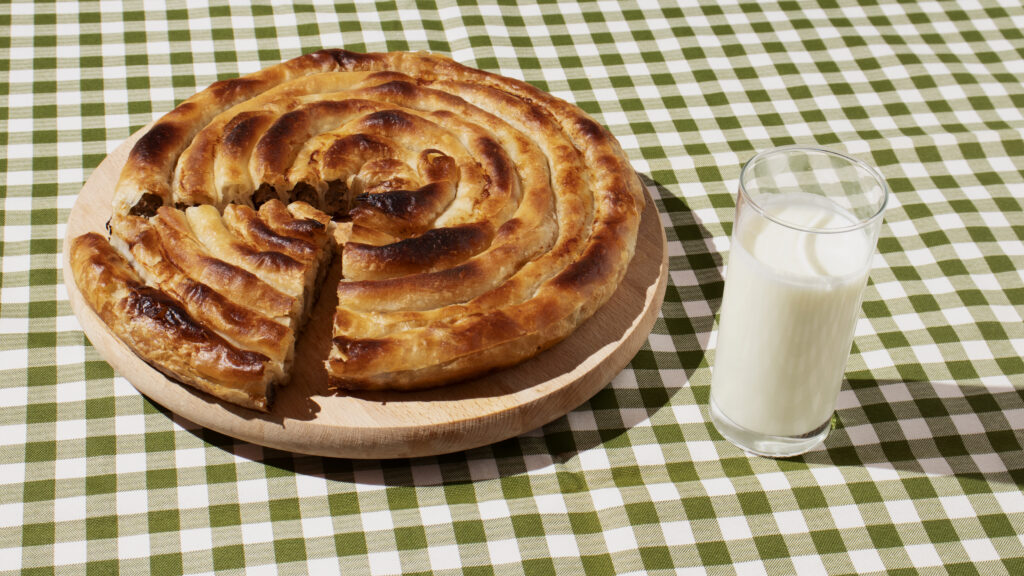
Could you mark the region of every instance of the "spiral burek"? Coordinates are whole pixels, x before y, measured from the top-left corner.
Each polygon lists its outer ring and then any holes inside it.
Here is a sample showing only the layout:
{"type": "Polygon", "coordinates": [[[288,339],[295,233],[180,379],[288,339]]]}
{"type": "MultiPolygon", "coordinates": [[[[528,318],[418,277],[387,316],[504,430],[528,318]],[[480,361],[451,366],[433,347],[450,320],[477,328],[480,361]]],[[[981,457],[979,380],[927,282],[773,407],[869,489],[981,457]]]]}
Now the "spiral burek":
{"type": "MultiPolygon", "coordinates": [[[[459,380],[524,360],[564,338],[612,295],[632,258],[643,201],[640,183],[614,137],[580,109],[522,82],[463,66],[445,57],[424,53],[360,54],[324,49],[235,80],[214,83],[156,122],[132,151],[116,189],[111,226],[115,242],[143,275],[162,257],[183,272],[183,276],[215,293],[217,281],[230,284],[224,292],[256,289],[199,268],[223,260],[296,301],[244,298],[232,303],[255,315],[297,327],[309,309],[310,286],[323,278],[317,267],[292,265],[321,258],[329,234],[340,251],[343,278],[338,285],[331,352],[325,360],[330,380],[342,388],[419,388],[459,380]],[[315,249],[305,257],[296,246],[259,245],[261,227],[270,227],[276,216],[278,227],[310,222],[324,226],[301,240],[315,249]],[[237,246],[230,236],[249,236],[250,248],[237,246]],[[173,255],[180,248],[192,259],[173,255]]],[[[240,339],[226,339],[248,350],[263,344],[256,335],[240,339]]],[[[241,319],[249,316],[221,310],[220,316],[241,319]]],[[[300,237],[291,227],[278,236],[300,237]]]]}

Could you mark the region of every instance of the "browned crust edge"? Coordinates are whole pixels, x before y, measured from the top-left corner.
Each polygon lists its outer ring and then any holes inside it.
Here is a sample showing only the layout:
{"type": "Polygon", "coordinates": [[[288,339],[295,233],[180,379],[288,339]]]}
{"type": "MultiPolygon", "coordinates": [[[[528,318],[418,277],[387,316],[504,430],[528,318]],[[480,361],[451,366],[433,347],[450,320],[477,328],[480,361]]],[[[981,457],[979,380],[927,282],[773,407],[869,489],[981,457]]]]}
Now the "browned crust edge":
{"type": "Polygon", "coordinates": [[[73,239],[69,254],[75,280],[85,300],[115,335],[141,357],[165,374],[218,398],[258,411],[267,412],[272,400],[272,390],[265,373],[266,357],[260,354],[237,349],[190,317],[182,305],[160,291],[148,287],[104,237],[96,233],[87,233],[73,239]]]}

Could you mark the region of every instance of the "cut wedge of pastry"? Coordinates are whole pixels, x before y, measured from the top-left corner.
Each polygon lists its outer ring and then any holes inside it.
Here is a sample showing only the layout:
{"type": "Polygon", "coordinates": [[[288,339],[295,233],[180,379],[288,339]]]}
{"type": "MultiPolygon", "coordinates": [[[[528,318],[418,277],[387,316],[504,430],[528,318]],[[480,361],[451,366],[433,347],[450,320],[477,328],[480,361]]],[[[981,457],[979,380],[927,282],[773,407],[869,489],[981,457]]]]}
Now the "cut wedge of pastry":
{"type": "Polygon", "coordinates": [[[231,204],[222,213],[210,205],[190,207],[184,211],[166,206],[160,207],[132,245],[121,244],[122,253],[96,233],[74,238],[70,253],[73,271],[87,301],[111,329],[138,354],[166,374],[229,402],[266,411],[273,400],[274,386],[288,384],[296,338],[306,321],[333,254],[330,217],[300,201],[288,206],[274,199],[257,209],[231,204]]]}

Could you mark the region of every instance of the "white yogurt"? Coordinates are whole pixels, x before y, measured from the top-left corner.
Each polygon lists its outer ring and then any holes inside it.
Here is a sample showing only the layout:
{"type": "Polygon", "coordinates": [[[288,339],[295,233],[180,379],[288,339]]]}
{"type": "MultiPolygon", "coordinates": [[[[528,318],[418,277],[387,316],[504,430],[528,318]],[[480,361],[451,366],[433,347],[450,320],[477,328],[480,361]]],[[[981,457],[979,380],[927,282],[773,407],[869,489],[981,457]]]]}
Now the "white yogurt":
{"type": "MultiPolygon", "coordinates": [[[[799,436],[814,431],[831,418],[850,350],[874,242],[866,229],[832,233],[808,232],[780,225],[748,206],[741,210],[729,257],[710,395],[720,411],[734,423],[755,433],[777,436],[799,436]]],[[[842,228],[856,224],[857,218],[819,195],[792,193],[758,201],[764,212],[787,224],[817,230],[842,228]]]]}

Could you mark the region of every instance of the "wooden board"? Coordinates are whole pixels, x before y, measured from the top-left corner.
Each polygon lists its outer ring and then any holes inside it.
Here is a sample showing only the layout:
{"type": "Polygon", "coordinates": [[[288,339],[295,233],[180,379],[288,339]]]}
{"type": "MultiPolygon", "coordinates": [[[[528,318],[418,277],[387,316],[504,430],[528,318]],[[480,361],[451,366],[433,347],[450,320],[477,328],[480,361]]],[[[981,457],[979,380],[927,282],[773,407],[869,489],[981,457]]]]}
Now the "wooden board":
{"type": "MultiPolygon", "coordinates": [[[[242,440],[293,452],[338,457],[375,459],[434,455],[464,450],[497,442],[537,428],[565,414],[592,397],[626,366],[645,341],[661,306],[668,276],[666,241],[658,213],[649,196],[642,218],[636,253],[624,280],[609,302],[562,343],[518,366],[455,385],[420,392],[333,392],[328,389],[323,361],[329,350],[332,313],[337,299],[329,288],[315,305],[314,317],[298,340],[293,382],[279,391],[272,413],[264,414],[229,405],[169,379],[142,360],[112,334],[84,300],[73,278],[68,259],[69,239],[90,231],[105,233],[105,224],[110,216],[112,195],[122,167],[141,130],[112,152],[89,177],[71,213],[64,245],[64,277],[73,309],[90,341],[111,366],[151,400],[202,426],[242,440]]],[[[328,285],[337,283],[340,267],[336,264],[328,285]]]]}

